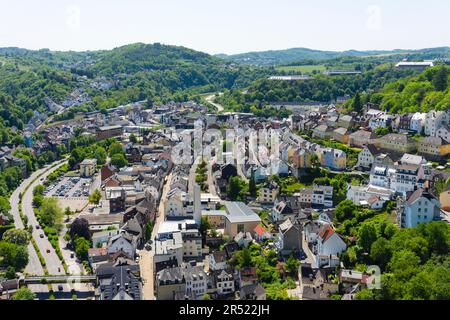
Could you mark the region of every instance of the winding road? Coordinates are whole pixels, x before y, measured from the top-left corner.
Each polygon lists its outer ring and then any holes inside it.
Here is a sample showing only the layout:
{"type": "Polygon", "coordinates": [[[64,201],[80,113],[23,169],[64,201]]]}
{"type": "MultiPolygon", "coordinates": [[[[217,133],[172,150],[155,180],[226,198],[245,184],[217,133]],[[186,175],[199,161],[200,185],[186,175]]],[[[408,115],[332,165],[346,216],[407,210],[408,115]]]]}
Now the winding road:
{"type": "MultiPolygon", "coordinates": [[[[210,95],[205,98],[206,102],[207,102],[212,105],[217,109],[218,113],[220,113],[224,111],[224,107],[221,105],[215,102],[215,100],[216,94],[212,94],[214,95],[210,95]]],[[[218,93],[219,96],[223,95],[223,93],[218,93]]]]}

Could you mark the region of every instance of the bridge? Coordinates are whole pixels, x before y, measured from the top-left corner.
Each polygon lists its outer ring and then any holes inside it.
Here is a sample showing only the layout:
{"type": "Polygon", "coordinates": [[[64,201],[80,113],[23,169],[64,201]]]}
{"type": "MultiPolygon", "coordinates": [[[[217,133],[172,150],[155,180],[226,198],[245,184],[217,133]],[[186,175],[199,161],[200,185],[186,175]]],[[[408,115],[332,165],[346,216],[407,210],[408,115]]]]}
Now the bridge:
{"type": "Polygon", "coordinates": [[[27,285],[34,284],[52,284],[75,283],[96,283],[97,279],[95,275],[72,275],[68,276],[60,275],[54,276],[45,276],[27,277],[23,277],[19,279],[19,283],[27,285]]]}

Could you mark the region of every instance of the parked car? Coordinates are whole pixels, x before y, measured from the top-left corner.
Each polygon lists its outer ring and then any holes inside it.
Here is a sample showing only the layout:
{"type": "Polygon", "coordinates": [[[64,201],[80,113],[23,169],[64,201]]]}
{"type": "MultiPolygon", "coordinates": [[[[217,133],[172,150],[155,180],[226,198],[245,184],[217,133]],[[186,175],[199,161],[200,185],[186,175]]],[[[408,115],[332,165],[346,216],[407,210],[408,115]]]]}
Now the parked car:
{"type": "Polygon", "coordinates": [[[40,234],[40,238],[44,238],[44,234],[40,234]]]}
{"type": "Polygon", "coordinates": [[[51,252],[50,249],[47,249],[46,252],[49,253],[51,252]]]}

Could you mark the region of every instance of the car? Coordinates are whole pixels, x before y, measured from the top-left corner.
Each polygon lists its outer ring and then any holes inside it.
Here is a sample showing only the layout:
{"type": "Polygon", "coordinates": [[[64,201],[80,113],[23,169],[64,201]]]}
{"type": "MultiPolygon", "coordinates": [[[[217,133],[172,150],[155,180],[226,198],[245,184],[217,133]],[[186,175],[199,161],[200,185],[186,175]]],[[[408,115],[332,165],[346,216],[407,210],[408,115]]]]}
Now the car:
{"type": "Polygon", "coordinates": [[[72,254],[71,252],[70,257],[72,260],[75,256],[75,254],[73,253],[72,254]]]}
{"type": "Polygon", "coordinates": [[[40,238],[44,238],[44,234],[40,234],[40,238]]]}
{"type": "Polygon", "coordinates": [[[41,228],[39,227],[41,226],[37,225],[34,227],[38,230],[41,228]]]}
{"type": "Polygon", "coordinates": [[[46,252],[49,253],[51,252],[50,249],[47,249],[46,252]]]}
{"type": "Polygon", "coordinates": [[[58,289],[59,291],[63,291],[64,289],[62,285],[60,285],[62,284],[58,285],[58,289]]]}

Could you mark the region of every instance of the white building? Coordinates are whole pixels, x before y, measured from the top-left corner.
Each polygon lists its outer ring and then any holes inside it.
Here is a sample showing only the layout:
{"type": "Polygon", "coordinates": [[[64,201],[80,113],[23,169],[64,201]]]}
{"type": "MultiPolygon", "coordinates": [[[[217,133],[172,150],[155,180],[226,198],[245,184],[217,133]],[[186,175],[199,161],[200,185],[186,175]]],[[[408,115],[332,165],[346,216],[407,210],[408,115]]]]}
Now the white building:
{"type": "Polygon", "coordinates": [[[357,168],[371,169],[377,155],[378,151],[374,145],[368,145],[364,147],[364,149],[359,153],[358,158],[357,168]]]}
{"type": "Polygon", "coordinates": [[[414,131],[420,134],[423,132],[427,115],[426,113],[421,113],[417,112],[412,116],[410,124],[410,130],[413,131],[414,131]]]}
{"type": "Polygon", "coordinates": [[[447,125],[445,125],[443,126],[437,130],[436,135],[436,137],[440,138],[448,142],[450,142],[450,127],[447,125]]]}
{"type": "Polygon", "coordinates": [[[404,228],[412,228],[416,226],[421,223],[427,223],[433,221],[439,220],[440,216],[440,205],[439,200],[432,195],[427,191],[423,189],[417,189],[409,195],[405,202],[401,201],[400,206],[398,213],[397,219],[400,226],[404,228]]]}
{"type": "Polygon", "coordinates": [[[328,256],[337,255],[345,251],[347,247],[345,243],[334,230],[329,224],[324,224],[321,229],[317,240],[317,244],[316,261],[320,261],[320,256],[328,256]]]}
{"type": "Polygon", "coordinates": [[[442,111],[431,111],[426,115],[425,124],[425,135],[433,137],[436,136],[437,131],[443,126],[447,124],[448,124],[448,117],[446,112],[442,111]]]}
{"type": "Polygon", "coordinates": [[[216,286],[218,295],[226,295],[231,294],[235,292],[235,283],[234,278],[232,273],[229,273],[224,270],[222,270],[222,271],[216,278],[216,286]]]}

